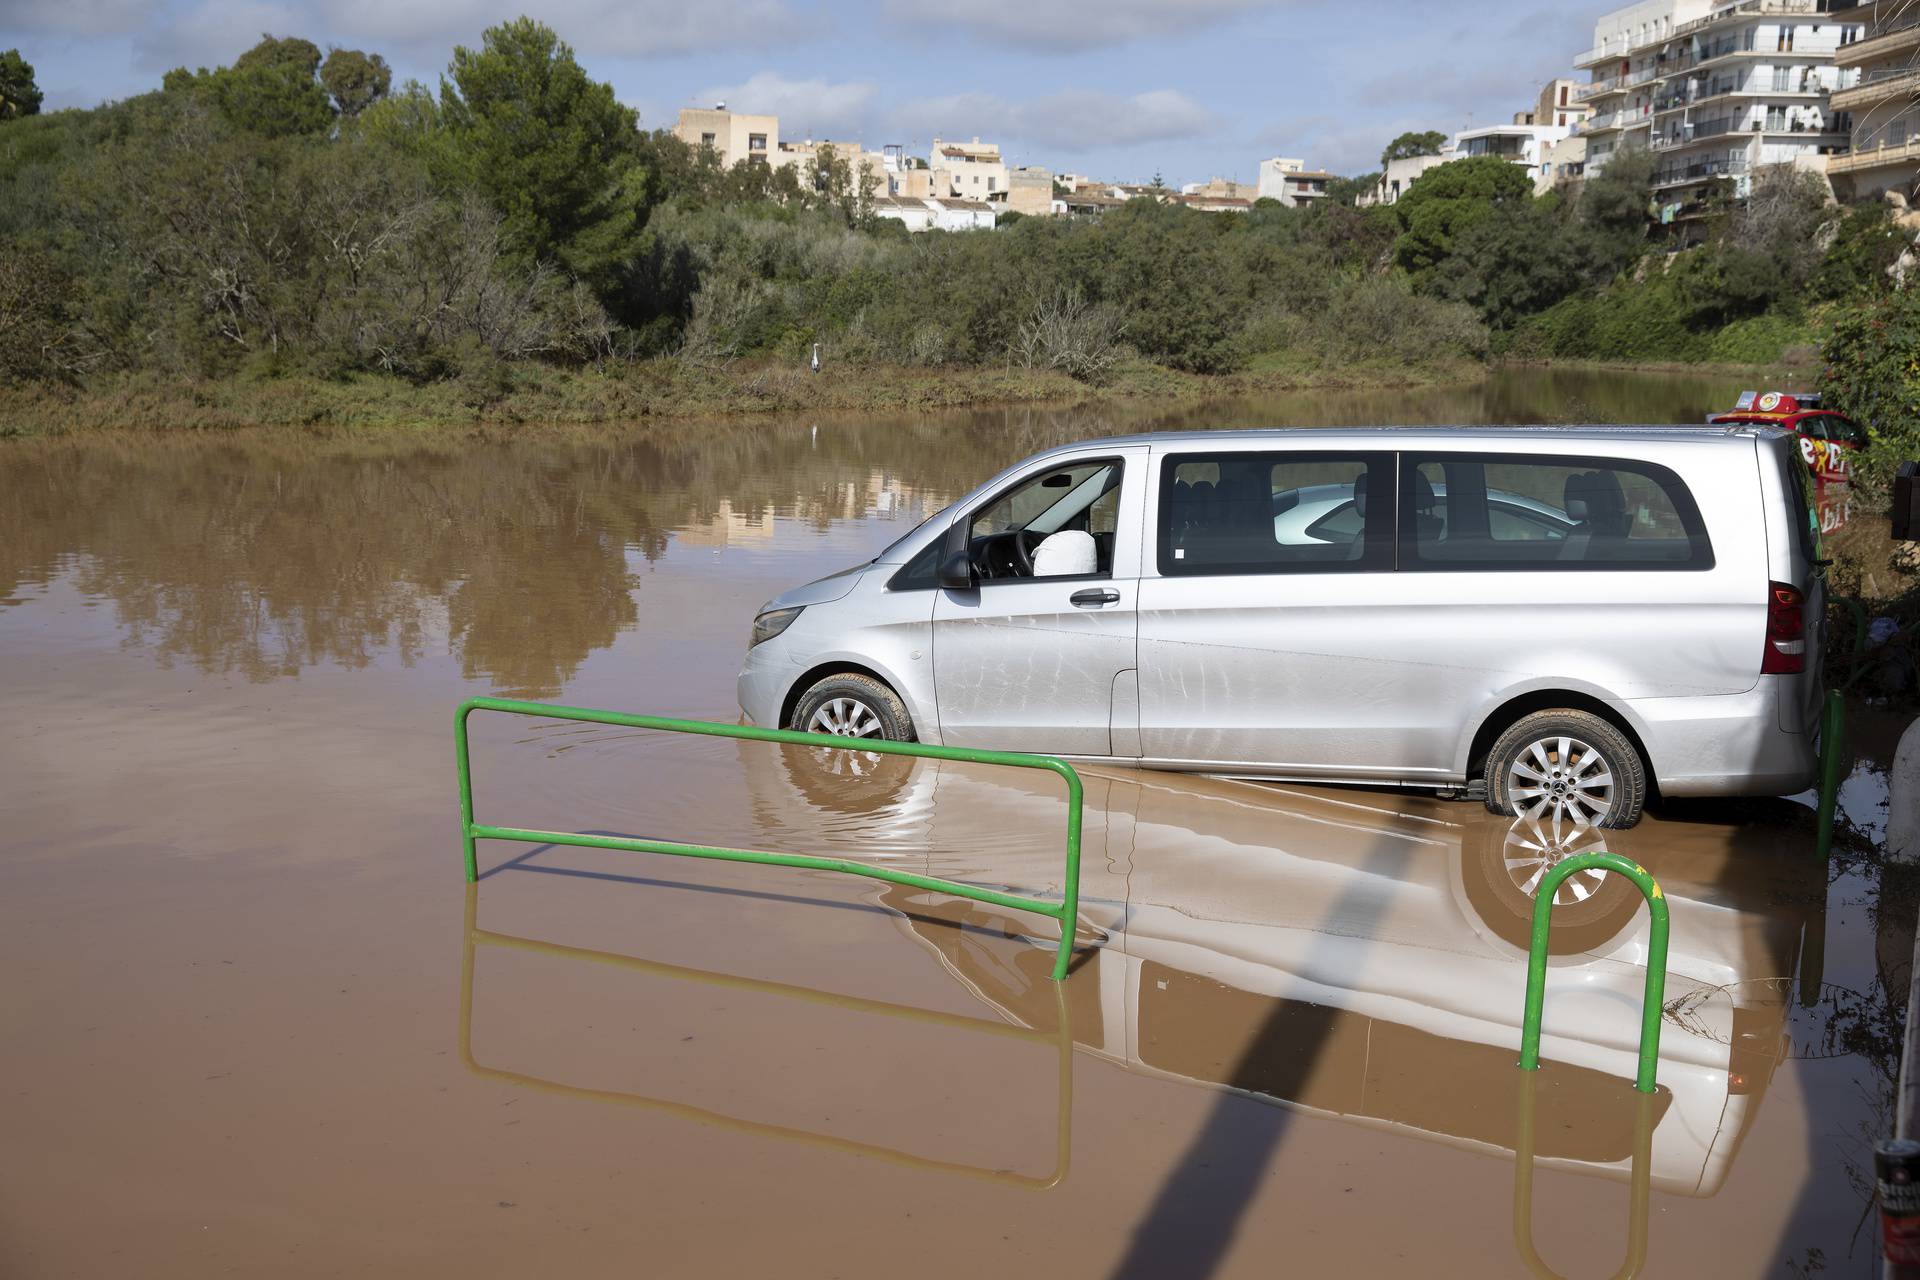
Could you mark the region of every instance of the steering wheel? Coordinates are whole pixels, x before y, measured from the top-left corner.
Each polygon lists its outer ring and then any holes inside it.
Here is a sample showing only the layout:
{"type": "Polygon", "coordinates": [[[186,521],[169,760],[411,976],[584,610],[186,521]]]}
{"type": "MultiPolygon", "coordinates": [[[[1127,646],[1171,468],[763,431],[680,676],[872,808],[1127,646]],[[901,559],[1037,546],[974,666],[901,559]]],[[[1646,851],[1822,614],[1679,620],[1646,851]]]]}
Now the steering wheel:
{"type": "Polygon", "coordinates": [[[1031,531],[1023,528],[1015,531],[1010,541],[1017,569],[1022,577],[1033,577],[1035,573],[1033,550],[1045,535],[1033,534],[1034,546],[1030,548],[1027,541],[1031,531]]]}

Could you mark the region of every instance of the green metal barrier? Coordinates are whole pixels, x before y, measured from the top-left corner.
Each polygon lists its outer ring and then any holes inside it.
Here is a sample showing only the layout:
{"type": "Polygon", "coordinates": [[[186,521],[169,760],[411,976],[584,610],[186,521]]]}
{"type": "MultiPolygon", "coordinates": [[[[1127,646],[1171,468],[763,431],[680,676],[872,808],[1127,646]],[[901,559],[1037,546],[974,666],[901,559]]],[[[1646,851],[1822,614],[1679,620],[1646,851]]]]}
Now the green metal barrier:
{"type": "Polygon", "coordinates": [[[1823,704],[1821,727],[1821,750],[1819,760],[1819,785],[1817,805],[1817,853],[1822,861],[1830,860],[1837,809],[1837,800],[1846,750],[1846,710],[1844,697],[1840,691],[1829,691],[1823,704]]]}
{"type": "MultiPolygon", "coordinates": [[[[1532,1199],[1534,1168],[1536,1091],[1537,1077],[1524,1077],[1520,1095],[1513,1206],[1513,1228],[1518,1255],[1531,1273],[1545,1280],[1561,1280],[1545,1263],[1534,1245],[1532,1231],[1532,1199]]],[[[1648,1215],[1651,1183],[1652,1137],[1657,1096],[1649,1092],[1639,1098],[1632,1163],[1627,1256],[1613,1280],[1631,1280],[1645,1265],[1648,1248],[1648,1215]]]]}
{"type": "Polygon", "coordinates": [[[844,737],[596,710],[488,697],[475,697],[461,704],[456,717],[456,748],[466,880],[478,882],[476,840],[489,839],[654,853],[836,872],[896,883],[1046,916],[1060,923],[1060,941],[1052,978],[1057,982],[1065,979],[1071,962],[1078,915],[1081,856],[1083,785],[1074,768],[1058,758],[1016,753],[844,737]],[[845,859],[728,848],[640,838],[602,836],[488,825],[474,821],[467,723],[473,711],[492,711],[524,716],[726,738],[1043,770],[1057,773],[1066,782],[1068,807],[1065,875],[1059,903],[845,859]]]}
{"type": "Polygon", "coordinates": [[[1064,1181],[1070,1171],[1074,1043],[1065,986],[1054,986],[1056,1027],[1051,1031],[764,980],[702,970],[484,930],[477,927],[477,888],[467,887],[459,1008],[459,1054],[464,1067],[474,1075],[551,1095],[658,1111],[703,1123],[882,1160],[914,1169],[963,1175],[1023,1190],[1048,1190],[1064,1181]],[[1056,1055],[1056,1120],[1054,1128],[1054,1169],[1045,1176],[967,1165],[830,1134],[736,1116],[685,1103],[633,1093],[578,1085],[480,1063],[473,1049],[475,954],[481,945],[607,966],[626,971],[800,1001],[1053,1048],[1056,1055]]]}
{"type": "Polygon", "coordinates": [[[1838,690],[1829,690],[1823,705],[1821,724],[1821,750],[1818,764],[1817,853],[1823,861],[1830,859],[1837,808],[1837,798],[1846,752],[1846,709],[1844,695],[1864,669],[1861,660],[1865,653],[1868,628],[1867,613],[1859,601],[1846,597],[1835,597],[1833,603],[1843,606],[1852,614],[1855,624],[1851,671],[1838,690]]]}
{"type": "Polygon", "coordinates": [[[1650,874],[1626,856],[1598,850],[1568,858],[1548,870],[1539,883],[1535,899],[1519,1068],[1525,1071],[1538,1070],[1551,911],[1560,884],[1571,875],[1597,869],[1620,874],[1639,888],[1648,903],[1651,925],[1635,1089],[1651,1094],[1655,1089],[1669,934],[1669,911],[1661,890],[1650,874]]]}

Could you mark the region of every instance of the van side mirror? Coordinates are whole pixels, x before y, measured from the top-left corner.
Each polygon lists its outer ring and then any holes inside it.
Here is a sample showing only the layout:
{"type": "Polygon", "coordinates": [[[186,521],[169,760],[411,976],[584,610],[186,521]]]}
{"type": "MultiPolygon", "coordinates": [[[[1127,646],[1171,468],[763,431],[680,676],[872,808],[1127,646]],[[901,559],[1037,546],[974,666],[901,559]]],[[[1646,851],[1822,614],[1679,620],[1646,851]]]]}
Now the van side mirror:
{"type": "Polygon", "coordinates": [[[972,590],[976,585],[971,560],[968,551],[963,548],[945,553],[939,565],[938,582],[941,588],[951,590],[972,590]]]}
{"type": "Polygon", "coordinates": [[[943,589],[961,591],[972,590],[978,585],[971,558],[970,522],[963,516],[951,525],[944,536],[937,574],[938,585],[943,589]]]}

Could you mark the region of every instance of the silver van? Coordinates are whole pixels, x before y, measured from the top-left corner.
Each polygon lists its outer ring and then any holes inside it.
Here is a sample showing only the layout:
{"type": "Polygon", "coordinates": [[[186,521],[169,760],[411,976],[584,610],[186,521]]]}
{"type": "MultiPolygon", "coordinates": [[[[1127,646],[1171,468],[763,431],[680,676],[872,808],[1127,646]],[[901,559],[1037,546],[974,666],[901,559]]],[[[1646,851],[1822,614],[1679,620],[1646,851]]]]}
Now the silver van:
{"type": "Polygon", "coordinates": [[[758,614],[737,694],[753,723],[819,732],[1014,750],[1229,776],[1479,790],[1499,814],[1553,814],[1596,827],[1633,825],[1651,789],[1665,796],[1791,794],[1811,784],[1816,749],[1825,594],[1794,437],[1769,427],[1394,428],[1174,433],[1090,441],[1049,450],[1011,467],[863,564],[778,596],[758,614]]]}

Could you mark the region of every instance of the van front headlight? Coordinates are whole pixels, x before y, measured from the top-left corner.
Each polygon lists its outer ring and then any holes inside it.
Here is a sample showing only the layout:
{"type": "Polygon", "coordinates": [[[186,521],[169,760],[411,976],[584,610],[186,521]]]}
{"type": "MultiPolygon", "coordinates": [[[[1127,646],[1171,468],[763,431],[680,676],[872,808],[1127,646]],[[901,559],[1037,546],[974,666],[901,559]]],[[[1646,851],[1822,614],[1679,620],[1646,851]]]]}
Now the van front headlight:
{"type": "Polygon", "coordinates": [[[803,611],[804,605],[767,611],[756,616],[753,623],[749,649],[754,647],[783,633],[803,611]]]}

